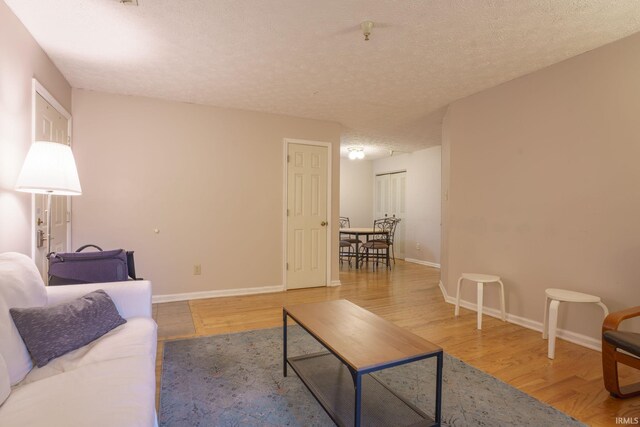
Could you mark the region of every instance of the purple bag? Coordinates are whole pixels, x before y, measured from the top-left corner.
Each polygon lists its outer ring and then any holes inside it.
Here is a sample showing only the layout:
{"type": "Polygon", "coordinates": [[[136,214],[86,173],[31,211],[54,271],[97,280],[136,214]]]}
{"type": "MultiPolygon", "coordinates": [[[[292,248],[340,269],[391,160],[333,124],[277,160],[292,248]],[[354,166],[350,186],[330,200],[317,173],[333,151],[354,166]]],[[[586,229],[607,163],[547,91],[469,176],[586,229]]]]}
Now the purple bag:
{"type": "Polygon", "coordinates": [[[49,263],[49,286],[90,283],[124,281],[128,280],[128,275],[127,254],[125,250],[120,249],[105,251],[94,245],[84,245],[75,252],[69,253],[52,253],[48,255],[49,263]],[[89,252],[81,253],[81,251],[87,247],[94,247],[100,250],[97,252],[89,252]]]}

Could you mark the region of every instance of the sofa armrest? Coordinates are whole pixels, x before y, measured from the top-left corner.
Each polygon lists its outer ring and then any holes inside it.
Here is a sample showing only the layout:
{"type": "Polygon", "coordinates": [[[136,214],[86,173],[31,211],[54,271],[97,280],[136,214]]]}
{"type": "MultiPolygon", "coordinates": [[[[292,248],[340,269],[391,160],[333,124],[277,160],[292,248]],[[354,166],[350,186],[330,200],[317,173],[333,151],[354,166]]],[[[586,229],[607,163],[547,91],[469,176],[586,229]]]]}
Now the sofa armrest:
{"type": "Polygon", "coordinates": [[[48,301],[47,305],[52,305],[72,300],[78,298],[91,292],[100,289],[104,290],[112,299],[120,315],[126,319],[136,317],[152,318],[151,289],[151,281],[141,280],[143,281],[130,281],[103,283],[97,283],[73,285],[51,286],[46,287],[48,301]]]}

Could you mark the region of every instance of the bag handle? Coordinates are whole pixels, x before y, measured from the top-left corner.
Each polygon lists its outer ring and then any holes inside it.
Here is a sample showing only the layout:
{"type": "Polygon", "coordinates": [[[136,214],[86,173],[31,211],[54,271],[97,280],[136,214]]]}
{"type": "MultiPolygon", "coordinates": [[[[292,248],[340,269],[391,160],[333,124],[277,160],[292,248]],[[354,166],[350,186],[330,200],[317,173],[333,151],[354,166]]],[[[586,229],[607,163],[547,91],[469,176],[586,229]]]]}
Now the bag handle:
{"type": "Polygon", "coordinates": [[[88,245],[84,245],[77,249],[75,252],[80,252],[85,249],[89,247],[92,247],[98,249],[98,251],[104,251],[99,246],[91,244],[86,244],[88,245]]]}

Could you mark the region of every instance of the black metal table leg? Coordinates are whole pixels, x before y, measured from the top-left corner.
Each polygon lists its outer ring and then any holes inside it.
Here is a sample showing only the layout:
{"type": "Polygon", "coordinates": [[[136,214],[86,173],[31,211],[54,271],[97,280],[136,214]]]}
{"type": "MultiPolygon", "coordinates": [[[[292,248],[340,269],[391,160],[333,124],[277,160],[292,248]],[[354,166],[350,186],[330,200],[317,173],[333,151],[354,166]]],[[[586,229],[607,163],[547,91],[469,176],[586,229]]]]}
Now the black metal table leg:
{"type": "Polygon", "coordinates": [[[442,394],[442,390],[443,352],[437,353],[437,366],[436,389],[436,398],[435,419],[436,425],[439,426],[441,425],[441,414],[442,394]]]}
{"type": "Polygon", "coordinates": [[[356,234],[356,238],[358,241],[357,243],[356,241],[355,246],[356,254],[355,255],[356,269],[359,269],[359,239],[359,235],[356,234]]]}
{"type": "Polygon", "coordinates": [[[355,387],[355,405],[354,426],[359,427],[361,423],[361,408],[362,386],[362,377],[360,373],[355,373],[354,379],[355,387]]]}
{"type": "Polygon", "coordinates": [[[287,314],[286,310],[283,309],[283,376],[287,378],[287,314]]]}

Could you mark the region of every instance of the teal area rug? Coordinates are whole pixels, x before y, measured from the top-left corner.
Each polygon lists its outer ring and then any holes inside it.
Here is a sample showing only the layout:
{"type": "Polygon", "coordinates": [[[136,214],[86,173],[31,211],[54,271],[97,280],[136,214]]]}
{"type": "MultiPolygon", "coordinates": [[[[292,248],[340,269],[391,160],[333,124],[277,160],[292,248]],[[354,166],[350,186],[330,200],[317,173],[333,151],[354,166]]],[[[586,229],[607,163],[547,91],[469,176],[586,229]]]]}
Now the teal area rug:
{"type": "MultiPolygon", "coordinates": [[[[164,426],[328,426],[335,425],[290,367],[287,379],[282,375],[282,328],[276,328],[239,333],[165,342],[164,348],[159,415],[159,425],[164,426]]],[[[583,426],[578,421],[495,378],[445,353],[444,359],[442,417],[443,425],[459,426],[583,426]]],[[[435,358],[380,371],[376,376],[429,415],[433,417],[435,382],[435,358]]],[[[323,351],[323,347],[298,326],[291,326],[288,335],[290,356],[323,351]]]]}

